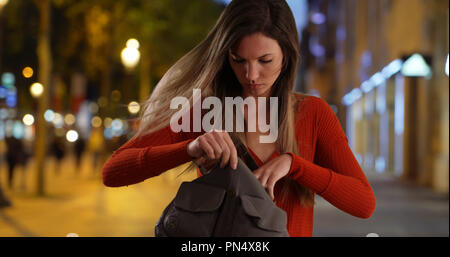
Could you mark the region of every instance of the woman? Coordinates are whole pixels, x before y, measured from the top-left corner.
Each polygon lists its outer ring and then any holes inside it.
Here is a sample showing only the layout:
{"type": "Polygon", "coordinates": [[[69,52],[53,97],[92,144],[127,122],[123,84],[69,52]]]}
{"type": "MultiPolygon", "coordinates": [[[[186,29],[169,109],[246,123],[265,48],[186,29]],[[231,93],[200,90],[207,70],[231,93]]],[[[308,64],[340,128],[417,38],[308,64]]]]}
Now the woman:
{"type": "MultiPolygon", "coordinates": [[[[214,27],[203,41],[171,67],[158,84],[145,106],[139,130],[133,138],[114,153],[103,167],[103,181],[106,186],[122,186],[137,183],[192,160],[199,165],[209,166],[218,161],[222,167],[229,164],[233,169],[237,163],[236,142],[245,145],[260,167],[254,171],[255,176],[267,190],[278,206],[287,212],[289,236],[312,236],[314,194],[318,194],[338,208],[356,217],[369,218],[375,207],[375,199],[372,189],[348,146],[347,139],[336,117],[327,103],[319,98],[293,93],[293,88],[299,55],[299,42],[295,23],[291,10],[284,0],[233,0],[225,9],[214,27]],[[192,102],[193,88],[201,90],[202,97],[213,96],[223,100],[227,97],[254,97],[258,106],[270,97],[278,97],[278,109],[267,104],[268,113],[278,111],[278,137],[274,143],[261,143],[260,136],[266,134],[258,129],[254,132],[243,132],[218,130],[195,132],[174,132],[171,128],[171,116],[177,111],[169,108],[171,100],[178,96],[186,97],[192,102]]],[[[247,107],[243,113],[247,127],[249,118],[247,107]]],[[[192,107],[189,114],[193,114],[192,107]]]]}

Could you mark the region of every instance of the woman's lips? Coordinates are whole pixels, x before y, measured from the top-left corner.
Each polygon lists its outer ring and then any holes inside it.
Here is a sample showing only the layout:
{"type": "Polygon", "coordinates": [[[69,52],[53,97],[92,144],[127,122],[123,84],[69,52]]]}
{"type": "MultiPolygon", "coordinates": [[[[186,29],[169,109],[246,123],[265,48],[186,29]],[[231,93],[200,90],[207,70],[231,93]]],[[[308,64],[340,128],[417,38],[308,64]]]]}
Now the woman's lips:
{"type": "Polygon", "coordinates": [[[263,84],[249,84],[250,89],[257,89],[263,86],[263,84]]]}

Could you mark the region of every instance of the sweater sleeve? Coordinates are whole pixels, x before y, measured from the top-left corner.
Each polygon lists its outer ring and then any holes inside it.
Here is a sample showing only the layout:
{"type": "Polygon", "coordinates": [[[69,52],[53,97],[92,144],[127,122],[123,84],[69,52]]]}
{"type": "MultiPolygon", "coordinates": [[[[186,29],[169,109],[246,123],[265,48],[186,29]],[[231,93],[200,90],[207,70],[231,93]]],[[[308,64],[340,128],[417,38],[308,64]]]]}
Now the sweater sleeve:
{"type": "Polygon", "coordinates": [[[317,138],[317,142],[314,163],[290,152],[293,160],[288,175],[295,179],[297,182],[309,188],[316,193],[320,195],[334,206],[354,216],[362,218],[369,218],[375,209],[376,201],[372,189],[351,150],[348,144],[347,138],[335,114],[325,101],[319,99],[315,105],[316,114],[315,125],[318,131],[317,138]]]}
{"type": "Polygon", "coordinates": [[[102,169],[103,184],[110,187],[116,187],[134,184],[141,182],[151,177],[157,176],[165,171],[178,166],[182,164],[194,160],[187,154],[187,145],[196,138],[190,133],[176,133],[171,130],[170,125],[156,132],[137,138],[133,138],[118,149],[112,155],[106,162],[102,169]]]}

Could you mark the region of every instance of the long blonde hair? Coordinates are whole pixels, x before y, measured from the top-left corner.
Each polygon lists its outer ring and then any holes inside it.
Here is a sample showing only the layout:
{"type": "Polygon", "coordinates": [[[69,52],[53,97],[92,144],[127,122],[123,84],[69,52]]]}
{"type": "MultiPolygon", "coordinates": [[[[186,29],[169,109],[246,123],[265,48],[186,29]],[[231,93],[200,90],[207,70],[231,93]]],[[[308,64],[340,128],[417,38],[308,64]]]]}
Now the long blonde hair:
{"type": "MultiPolygon", "coordinates": [[[[295,133],[295,114],[297,110],[298,100],[293,91],[299,56],[299,41],[295,21],[290,8],[284,0],[233,0],[223,11],[215,25],[202,42],[176,62],[165,74],[156,86],[150,97],[146,102],[141,113],[141,122],[135,137],[139,137],[159,130],[169,125],[171,116],[178,111],[169,108],[171,100],[178,96],[186,97],[193,106],[193,89],[201,89],[202,97],[215,96],[224,101],[225,96],[239,96],[241,92],[241,87],[230,66],[227,56],[228,50],[237,45],[242,37],[258,32],[278,41],[284,56],[281,73],[272,87],[271,96],[278,97],[279,116],[278,125],[279,130],[277,143],[280,153],[289,152],[299,155],[297,140],[295,133]]],[[[306,205],[314,204],[311,191],[286,176],[283,180],[281,200],[286,200],[289,194],[294,194],[301,204],[306,205]]],[[[235,142],[246,144],[245,134],[231,131],[228,132],[235,142]]]]}

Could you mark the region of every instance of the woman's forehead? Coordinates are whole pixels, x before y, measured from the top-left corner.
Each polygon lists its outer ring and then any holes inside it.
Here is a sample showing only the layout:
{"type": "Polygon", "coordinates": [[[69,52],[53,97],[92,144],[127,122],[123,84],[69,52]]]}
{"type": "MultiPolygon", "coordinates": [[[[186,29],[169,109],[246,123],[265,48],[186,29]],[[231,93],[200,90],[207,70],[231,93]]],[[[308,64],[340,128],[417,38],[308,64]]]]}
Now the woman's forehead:
{"type": "Polygon", "coordinates": [[[235,46],[230,49],[230,53],[238,57],[247,58],[260,58],[266,55],[276,55],[281,53],[281,48],[276,40],[266,36],[261,33],[256,33],[250,35],[244,36],[235,46]]]}

